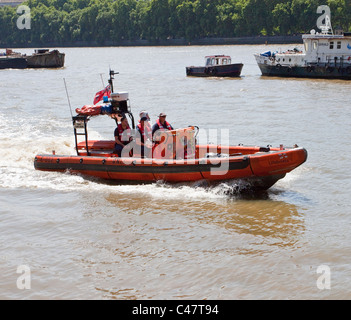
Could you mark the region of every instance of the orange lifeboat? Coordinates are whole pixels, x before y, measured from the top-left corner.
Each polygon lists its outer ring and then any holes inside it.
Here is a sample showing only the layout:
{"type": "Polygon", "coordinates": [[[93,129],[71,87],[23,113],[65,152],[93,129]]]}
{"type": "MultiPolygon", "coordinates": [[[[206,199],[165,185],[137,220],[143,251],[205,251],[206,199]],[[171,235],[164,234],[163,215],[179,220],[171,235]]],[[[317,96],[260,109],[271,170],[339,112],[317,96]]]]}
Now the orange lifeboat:
{"type": "Polygon", "coordinates": [[[303,148],[296,147],[292,148],[282,148],[235,146],[226,147],[213,145],[195,145],[195,131],[192,126],[163,133],[165,137],[162,142],[153,146],[152,158],[128,157],[119,157],[113,151],[115,142],[113,140],[107,141],[96,141],[80,142],[77,146],[78,155],[74,156],[44,155],[37,155],[34,162],[36,170],[55,171],[65,171],[117,181],[121,183],[151,183],[160,180],[173,183],[205,180],[209,183],[216,183],[236,179],[245,180],[251,190],[266,190],[289,172],[296,168],[307,160],[307,151],[303,148]]]}
{"type": "MultiPolygon", "coordinates": [[[[114,153],[115,140],[88,140],[87,124],[92,116],[110,112],[111,118],[116,119],[121,115],[128,114],[132,120],[132,126],[134,130],[134,119],[129,106],[127,93],[121,94],[111,94],[111,104],[102,111],[100,106],[86,106],[76,110],[77,116],[72,117],[75,137],[76,149],[77,154],[69,156],[52,154],[39,154],[35,157],[34,166],[36,170],[78,173],[88,176],[92,176],[116,181],[120,183],[152,183],[160,180],[171,183],[192,182],[204,180],[210,183],[218,183],[223,181],[238,180],[245,181],[247,186],[251,190],[266,190],[288,173],[304,163],[307,158],[307,151],[299,146],[289,147],[280,146],[279,148],[253,146],[225,146],[208,144],[200,145],[196,143],[196,137],[199,129],[195,126],[160,132],[159,136],[155,136],[149,158],[142,158],[137,144],[134,139],[124,147],[120,156],[114,153]],[[86,137],[83,141],[77,141],[80,136],[86,137]]],[[[112,79],[110,83],[113,92],[112,79]]]]}

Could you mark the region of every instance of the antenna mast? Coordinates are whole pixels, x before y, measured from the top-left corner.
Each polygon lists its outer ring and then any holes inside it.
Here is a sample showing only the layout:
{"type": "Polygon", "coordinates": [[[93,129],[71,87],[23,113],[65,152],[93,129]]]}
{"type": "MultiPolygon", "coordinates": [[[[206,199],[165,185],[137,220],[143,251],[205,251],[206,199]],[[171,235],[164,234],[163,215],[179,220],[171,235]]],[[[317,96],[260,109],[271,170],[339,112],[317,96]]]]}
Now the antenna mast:
{"type": "Polygon", "coordinates": [[[114,91],[113,84],[114,76],[115,74],[119,74],[119,72],[114,72],[114,71],[110,69],[109,74],[110,77],[108,81],[110,85],[112,94],[114,91]]]}
{"type": "Polygon", "coordinates": [[[67,97],[70,111],[71,117],[73,117],[71,105],[68,92],[66,83],[65,78],[63,78],[66,92],[67,97]]]}

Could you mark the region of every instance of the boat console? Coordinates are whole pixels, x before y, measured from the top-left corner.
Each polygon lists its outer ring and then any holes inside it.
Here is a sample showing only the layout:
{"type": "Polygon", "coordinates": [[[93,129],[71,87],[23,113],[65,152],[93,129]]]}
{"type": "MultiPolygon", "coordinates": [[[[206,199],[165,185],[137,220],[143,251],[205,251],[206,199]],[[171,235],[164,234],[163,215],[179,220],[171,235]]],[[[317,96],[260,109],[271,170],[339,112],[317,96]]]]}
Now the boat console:
{"type": "Polygon", "coordinates": [[[110,111],[113,113],[120,114],[131,113],[131,109],[129,104],[128,93],[126,92],[122,92],[118,93],[112,93],[111,95],[111,99],[110,101],[112,110],[110,111]]]}
{"type": "Polygon", "coordinates": [[[83,145],[87,156],[91,155],[90,151],[91,147],[88,140],[88,135],[87,124],[91,116],[104,115],[109,115],[114,118],[117,125],[117,119],[127,114],[131,120],[133,131],[135,128],[135,123],[133,115],[131,111],[129,100],[129,96],[128,92],[113,92],[113,85],[114,75],[119,73],[110,69],[109,75],[110,77],[108,81],[111,89],[111,94],[109,99],[107,95],[103,97],[103,105],[95,106],[85,106],[80,109],[76,108],[77,115],[72,117],[74,132],[77,154],[80,155],[80,150],[82,150],[82,143],[83,145]],[[84,136],[84,142],[78,142],[78,136],[84,136]]]}

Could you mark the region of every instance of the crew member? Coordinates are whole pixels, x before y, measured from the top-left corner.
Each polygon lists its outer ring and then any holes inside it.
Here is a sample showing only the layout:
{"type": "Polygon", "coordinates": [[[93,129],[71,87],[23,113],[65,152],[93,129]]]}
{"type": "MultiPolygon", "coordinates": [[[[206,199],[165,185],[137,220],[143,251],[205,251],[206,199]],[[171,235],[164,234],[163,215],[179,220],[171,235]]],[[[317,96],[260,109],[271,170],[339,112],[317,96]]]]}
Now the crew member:
{"type": "Polygon", "coordinates": [[[147,117],[147,121],[150,122],[150,118],[148,112],[144,110],[142,111],[141,111],[139,115],[140,115],[140,119],[143,117],[147,117]]]}
{"type": "Polygon", "coordinates": [[[159,116],[159,118],[153,126],[152,129],[152,136],[154,136],[154,133],[158,130],[164,131],[165,130],[173,130],[173,128],[166,120],[166,116],[168,116],[164,113],[160,113],[159,116]]]}
{"type": "Polygon", "coordinates": [[[114,132],[115,140],[115,144],[114,153],[118,154],[119,157],[121,157],[121,153],[124,146],[128,144],[130,142],[131,138],[131,130],[127,119],[125,115],[123,115],[121,119],[121,124],[120,122],[114,132]]]}
{"type": "Polygon", "coordinates": [[[136,140],[135,138],[136,143],[140,148],[141,156],[142,158],[151,156],[152,146],[152,134],[150,126],[148,124],[148,119],[146,116],[141,118],[138,125],[137,124],[136,133],[136,140]]]}

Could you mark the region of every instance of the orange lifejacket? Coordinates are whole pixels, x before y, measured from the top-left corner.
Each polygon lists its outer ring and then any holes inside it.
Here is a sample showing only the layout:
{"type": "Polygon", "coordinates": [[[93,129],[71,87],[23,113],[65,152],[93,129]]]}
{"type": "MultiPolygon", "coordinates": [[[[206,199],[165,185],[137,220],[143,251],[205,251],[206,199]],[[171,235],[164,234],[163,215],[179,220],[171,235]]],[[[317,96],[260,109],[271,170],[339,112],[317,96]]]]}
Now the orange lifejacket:
{"type": "Polygon", "coordinates": [[[156,122],[159,127],[159,130],[163,130],[168,129],[166,130],[171,130],[173,129],[170,124],[169,124],[166,120],[164,125],[161,124],[161,123],[158,118],[156,121],[156,122]]]}
{"type": "Polygon", "coordinates": [[[139,130],[141,135],[141,139],[143,143],[149,138],[151,140],[152,135],[152,131],[150,126],[149,123],[145,123],[144,121],[144,128],[141,124],[141,121],[137,126],[137,127],[139,130]]]}
{"type": "Polygon", "coordinates": [[[129,126],[125,129],[124,130],[121,123],[117,125],[118,135],[118,139],[124,144],[128,144],[130,140],[131,136],[131,130],[129,126]]]}

